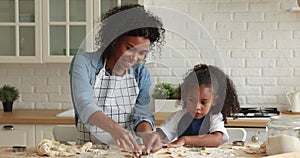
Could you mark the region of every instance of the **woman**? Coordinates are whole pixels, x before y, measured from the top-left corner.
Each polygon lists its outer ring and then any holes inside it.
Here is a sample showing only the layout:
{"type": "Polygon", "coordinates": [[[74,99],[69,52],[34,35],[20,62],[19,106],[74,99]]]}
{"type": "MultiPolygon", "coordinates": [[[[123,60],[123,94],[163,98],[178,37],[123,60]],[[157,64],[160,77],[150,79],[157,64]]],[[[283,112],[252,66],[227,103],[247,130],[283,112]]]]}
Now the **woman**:
{"type": "Polygon", "coordinates": [[[125,150],[134,151],[140,153],[141,149],[135,139],[133,131],[138,133],[146,147],[146,152],[154,151],[158,150],[161,146],[160,140],[158,135],[152,135],[152,131],[154,123],[154,117],[150,110],[151,79],[149,71],[141,64],[146,57],[149,51],[153,51],[155,46],[161,47],[164,37],[164,29],[160,20],[155,16],[145,10],[143,6],[139,5],[127,5],[114,8],[107,13],[101,21],[101,28],[96,37],[96,44],[98,47],[98,51],[91,53],[78,53],[73,59],[70,69],[70,77],[72,98],[75,110],[75,119],[77,128],[80,133],[79,142],[81,144],[88,141],[95,143],[115,144],[125,150]]]}

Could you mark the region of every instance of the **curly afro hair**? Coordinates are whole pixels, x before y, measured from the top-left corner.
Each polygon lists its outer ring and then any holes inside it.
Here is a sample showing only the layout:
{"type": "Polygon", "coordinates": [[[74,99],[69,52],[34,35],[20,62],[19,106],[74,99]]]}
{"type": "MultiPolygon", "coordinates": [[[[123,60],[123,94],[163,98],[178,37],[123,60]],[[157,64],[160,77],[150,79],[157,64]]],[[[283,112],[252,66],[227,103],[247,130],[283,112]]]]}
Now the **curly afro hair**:
{"type": "Polygon", "coordinates": [[[177,95],[180,100],[182,96],[183,95],[187,93],[187,91],[192,87],[190,86],[195,86],[206,85],[212,87],[214,90],[214,95],[218,95],[218,99],[216,105],[218,106],[213,106],[211,110],[214,114],[221,112],[223,116],[223,120],[227,123],[227,116],[231,116],[239,112],[240,108],[240,106],[234,84],[233,83],[229,76],[227,75],[221,70],[218,67],[209,65],[201,64],[199,64],[194,66],[194,68],[188,71],[186,76],[181,86],[182,87],[178,89],[181,91],[177,93],[182,95],[177,95]]]}
{"type": "Polygon", "coordinates": [[[165,30],[161,21],[158,17],[149,12],[145,10],[144,6],[137,4],[130,4],[116,7],[110,10],[102,17],[101,22],[101,26],[100,30],[96,35],[96,44],[98,51],[103,52],[103,57],[109,58],[112,47],[115,40],[125,36],[137,36],[146,38],[150,40],[150,51],[154,52],[154,46],[158,47],[160,52],[162,46],[164,43],[164,34],[165,30]]]}

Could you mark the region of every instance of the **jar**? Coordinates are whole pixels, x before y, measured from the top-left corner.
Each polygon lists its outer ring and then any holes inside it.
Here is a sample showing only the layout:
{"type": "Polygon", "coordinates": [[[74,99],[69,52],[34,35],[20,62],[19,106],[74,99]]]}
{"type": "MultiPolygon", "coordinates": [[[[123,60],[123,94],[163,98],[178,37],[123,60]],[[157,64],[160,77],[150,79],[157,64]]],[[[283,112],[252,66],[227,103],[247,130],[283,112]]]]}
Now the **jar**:
{"type": "Polygon", "coordinates": [[[271,155],[297,151],[300,152],[300,117],[295,117],[283,116],[285,117],[279,116],[275,116],[277,117],[271,117],[271,121],[269,122],[268,123],[266,128],[268,137],[267,136],[266,151],[267,155],[271,155]]]}

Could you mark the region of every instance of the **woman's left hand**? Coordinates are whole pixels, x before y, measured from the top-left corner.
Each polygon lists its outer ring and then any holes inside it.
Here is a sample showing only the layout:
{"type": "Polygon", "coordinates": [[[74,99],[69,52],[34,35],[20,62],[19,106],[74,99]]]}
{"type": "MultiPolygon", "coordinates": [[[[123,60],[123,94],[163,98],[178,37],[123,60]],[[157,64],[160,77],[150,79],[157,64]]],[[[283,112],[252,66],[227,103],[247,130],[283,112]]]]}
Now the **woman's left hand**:
{"type": "Polygon", "coordinates": [[[149,152],[153,153],[157,151],[162,148],[162,144],[161,139],[158,133],[156,132],[143,132],[138,134],[142,137],[144,145],[145,145],[145,149],[144,149],[146,153],[151,153],[149,152]]]}

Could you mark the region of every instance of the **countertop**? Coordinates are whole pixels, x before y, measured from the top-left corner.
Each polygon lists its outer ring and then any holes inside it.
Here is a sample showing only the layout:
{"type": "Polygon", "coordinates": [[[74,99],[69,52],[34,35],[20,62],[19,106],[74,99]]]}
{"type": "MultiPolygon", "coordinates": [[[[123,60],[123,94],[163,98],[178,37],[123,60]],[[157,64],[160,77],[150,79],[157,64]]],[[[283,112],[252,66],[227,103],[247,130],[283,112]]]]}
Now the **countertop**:
{"type": "Polygon", "coordinates": [[[74,118],[72,117],[58,117],[55,115],[62,112],[67,110],[65,109],[13,109],[13,111],[11,112],[4,112],[2,109],[0,112],[0,124],[9,124],[7,123],[14,124],[74,124],[74,118]]]}
{"type": "MultiPolygon", "coordinates": [[[[63,112],[67,110],[68,109],[13,109],[13,111],[11,112],[3,112],[3,110],[0,111],[0,124],[8,124],[6,123],[15,124],[74,124],[74,117],[57,117],[56,115],[63,112]]],[[[224,126],[231,127],[266,127],[266,125],[269,121],[269,119],[268,118],[256,119],[236,119],[234,120],[229,118],[226,125],[224,126]]],[[[172,113],[168,112],[160,112],[154,114],[155,118],[155,125],[159,125],[172,113]]],[[[291,115],[288,113],[283,113],[280,115],[291,115]]],[[[293,116],[295,116],[294,113],[293,116]]]]}
{"type": "MultiPolygon", "coordinates": [[[[246,119],[235,119],[235,120],[228,118],[227,121],[228,122],[224,125],[227,127],[262,127],[264,128],[269,121],[269,119],[256,119],[252,120],[246,119]]],[[[156,122],[155,123],[156,125],[160,125],[171,113],[167,112],[162,112],[154,114],[156,122]]]]}
{"type": "MultiPolygon", "coordinates": [[[[227,118],[227,123],[224,125],[227,127],[252,127],[265,128],[267,124],[270,120],[270,118],[253,118],[249,119],[245,118],[231,119],[233,118],[227,118]]],[[[169,112],[159,112],[154,115],[155,117],[155,124],[158,125],[162,124],[165,119],[172,113],[169,112]]],[[[280,116],[295,116],[300,117],[300,112],[296,113],[290,112],[280,112],[280,116]]]]}

